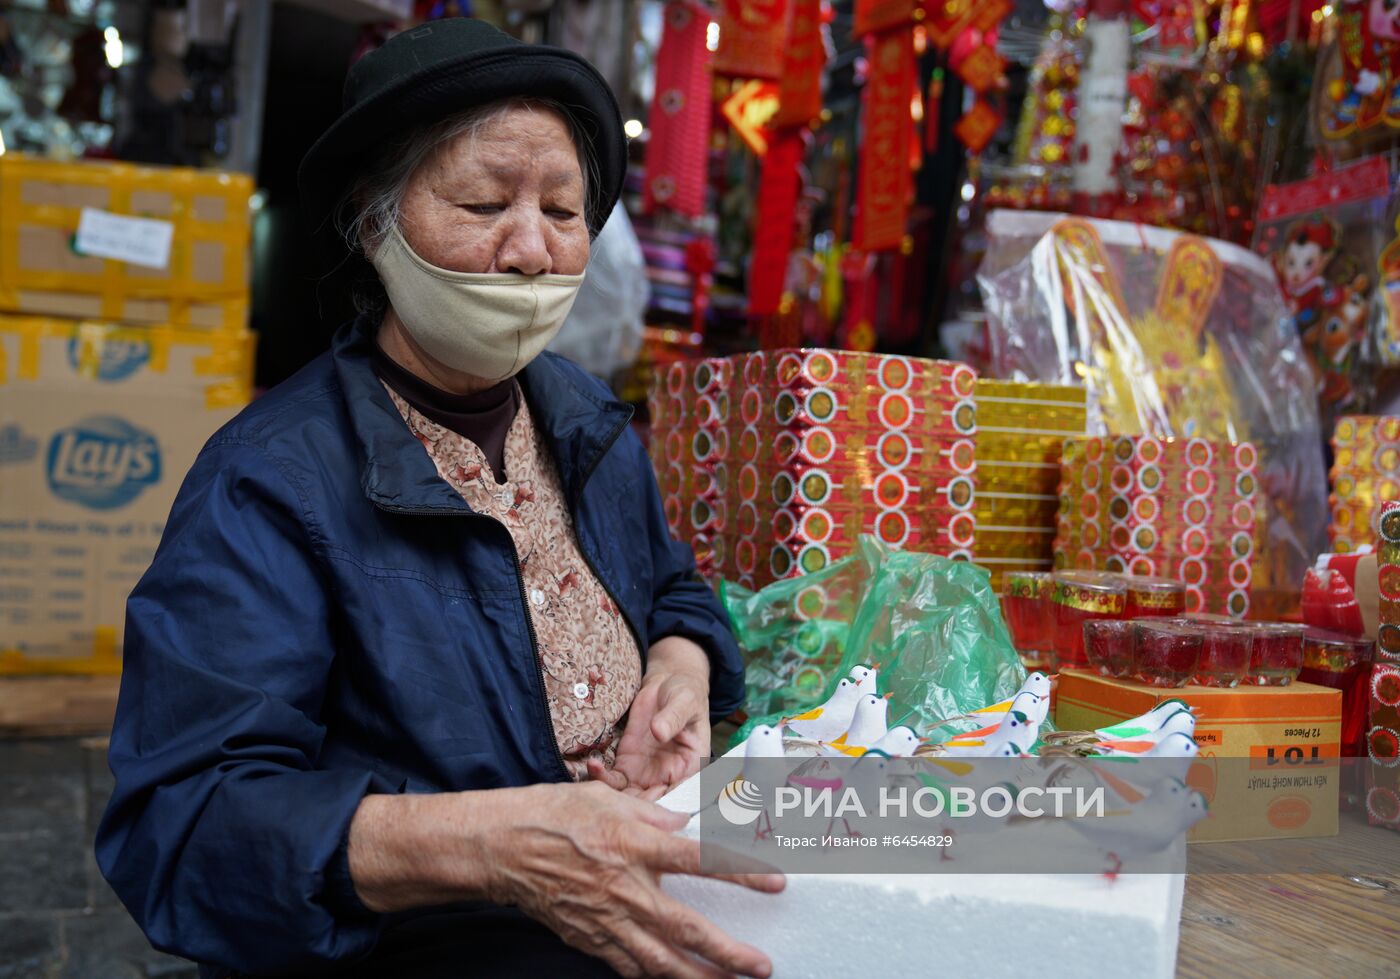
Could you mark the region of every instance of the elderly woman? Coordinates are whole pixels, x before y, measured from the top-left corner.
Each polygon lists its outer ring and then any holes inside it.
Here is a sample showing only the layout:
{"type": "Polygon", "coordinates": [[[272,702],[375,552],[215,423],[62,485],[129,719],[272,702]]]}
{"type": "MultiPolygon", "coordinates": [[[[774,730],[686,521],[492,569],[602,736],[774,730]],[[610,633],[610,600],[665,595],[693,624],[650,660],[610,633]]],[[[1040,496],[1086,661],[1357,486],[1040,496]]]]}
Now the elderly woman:
{"type": "MultiPolygon", "coordinates": [[[[698,844],[673,835],[686,821],[650,801],[703,763],[711,719],[739,705],[743,667],[722,615],[684,547],[669,537],[650,465],[623,406],[573,364],[541,352],[565,317],[587,266],[590,242],[620,195],[626,150],[612,93],[588,64],[563,51],[522,44],[477,21],[447,20],[396,37],[351,70],[343,115],[306,157],[302,193],[321,214],[346,201],[345,226],[383,284],[371,311],[339,330],[331,351],[258,401],[208,442],[182,486],[156,559],[128,603],[125,676],[109,755],[117,785],[96,843],[101,868],[154,945],[205,963],[207,975],[345,972],[361,975],[767,975],[769,961],[659,890],[662,873],[700,873],[698,844]]],[[[781,889],[781,876],[755,874],[740,883],[762,891],[781,889]]]]}

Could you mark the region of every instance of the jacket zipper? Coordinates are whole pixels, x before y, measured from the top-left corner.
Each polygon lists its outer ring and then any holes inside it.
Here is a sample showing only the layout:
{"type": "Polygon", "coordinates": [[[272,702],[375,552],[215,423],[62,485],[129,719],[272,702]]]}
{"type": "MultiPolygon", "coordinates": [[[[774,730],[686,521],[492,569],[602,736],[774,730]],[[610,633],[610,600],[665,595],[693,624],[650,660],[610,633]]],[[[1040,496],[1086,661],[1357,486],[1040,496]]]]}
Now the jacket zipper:
{"type": "Polygon", "coordinates": [[[452,508],[415,508],[394,506],[375,501],[375,505],[389,512],[412,514],[437,515],[448,515],[481,519],[497,524],[510,540],[521,601],[530,641],[532,660],[536,668],[539,700],[545,711],[550,741],[559,770],[565,781],[573,781],[557,739],[549,710],[545,678],[539,648],[537,635],[530,610],[529,601],[518,552],[506,526],[495,518],[473,512],[465,512],[452,508]]]}
{"type": "MultiPolygon", "coordinates": [[[[643,644],[640,633],[604,578],[598,571],[586,548],[580,539],[579,551],[590,571],[619,612],[633,638],[642,661],[643,672],[645,671],[647,651],[643,644]]],[[[617,441],[630,422],[631,418],[630,414],[616,427],[595,457],[579,483],[576,497],[571,506],[571,512],[576,528],[578,524],[578,501],[585,487],[601,460],[617,441]]]]}

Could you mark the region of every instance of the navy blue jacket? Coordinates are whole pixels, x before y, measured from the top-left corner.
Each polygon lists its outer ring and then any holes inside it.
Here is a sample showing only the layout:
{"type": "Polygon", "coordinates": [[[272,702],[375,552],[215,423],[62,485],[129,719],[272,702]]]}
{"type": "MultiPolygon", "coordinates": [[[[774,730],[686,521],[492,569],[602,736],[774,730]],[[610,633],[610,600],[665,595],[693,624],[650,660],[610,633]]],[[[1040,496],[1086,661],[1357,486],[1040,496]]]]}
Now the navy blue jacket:
{"type": "MultiPolygon", "coordinates": [[[[385,922],[354,901],[343,854],[348,824],[364,794],[484,789],[568,779],[553,734],[513,541],[503,524],[474,512],[444,480],[407,427],[370,367],[371,325],[363,318],[339,330],[331,350],[245,410],[206,444],[179,492],[154,562],[128,601],[124,673],[109,758],[117,785],[96,837],[98,865],[154,945],[201,962],[252,973],[314,970],[368,954],[385,922]]],[[[744,668],[720,606],[696,573],[690,550],[670,537],[647,453],[629,426],[630,409],[611,400],[606,388],[564,359],[545,353],[519,375],[533,418],[551,445],[582,553],[620,609],[643,651],[663,636],[686,636],[706,648],[712,664],[711,713],[717,718],[740,706],[744,668]]]]}

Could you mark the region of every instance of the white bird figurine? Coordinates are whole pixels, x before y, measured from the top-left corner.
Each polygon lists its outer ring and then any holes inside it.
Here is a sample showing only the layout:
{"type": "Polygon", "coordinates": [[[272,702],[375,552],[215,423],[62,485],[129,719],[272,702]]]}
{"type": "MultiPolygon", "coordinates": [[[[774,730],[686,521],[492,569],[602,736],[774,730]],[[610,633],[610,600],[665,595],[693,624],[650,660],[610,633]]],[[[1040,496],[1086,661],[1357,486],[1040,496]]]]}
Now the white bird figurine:
{"type": "Polygon", "coordinates": [[[849,679],[842,678],[831,696],[824,704],[792,717],[784,719],[781,724],[799,736],[814,741],[832,741],[847,731],[853,723],[853,719],[860,696],[860,690],[857,683],[849,679]]]}
{"type": "Polygon", "coordinates": [[[1024,715],[1030,723],[1037,727],[1044,722],[1048,709],[1048,698],[1042,698],[1028,691],[1021,691],[1009,702],[1008,709],[1000,714],[982,711],[973,715],[977,720],[986,722],[984,727],[953,735],[949,740],[960,740],[982,738],[987,736],[1001,724],[1010,713],[1018,712],[1024,715]]]}
{"type": "Polygon", "coordinates": [[[1038,726],[1032,725],[1026,716],[1018,712],[1009,712],[997,729],[983,738],[953,739],[932,747],[935,753],[957,757],[1013,757],[1024,755],[1037,738],[1038,726]]]}
{"type": "Polygon", "coordinates": [[[1190,707],[1183,701],[1173,698],[1163,702],[1144,714],[1091,732],[1077,731],[1060,731],[1048,733],[1043,740],[1050,744],[1071,744],[1131,740],[1159,731],[1169,721],[1178,725],[1186,725],[1189,719],[1190,729],[1178,728],[1189,733],[1194,733],[1195,719],[1190,707]],[[1177,717],[1181,713],[1186,717],[1177,717]]]}
{"type": "Polygon", "coordinates": [[[904,725],[900,725],[889,729],[883,737],[870,747],[870,751],[880,751],[892,758],[905,757],[912,755],[922,742],[912,728],[904,725]]]}
{"type": "Polygon", "coordinates": [[[1013,710],[1008,712],[993,730],[980,732],[976,735],[957,735],[943,743],[948,746],[971,746],[988,743],[1010,742],[1022,753],[1027,753],[1038,737],[1038,724],[1034,723],[1022,712],[1013,710]]]}
{"type": "Polygon", "coordinates": [[[862,688],[862,692],[874,694],[878,693],[877,686],[877,671],[880,663],[874,663],[857,665],[850,670],[848,678],[862,688]]]}
{"type": "Polygon", "coordinates": [[[887,718],[889,695],[863,694],[857,701],[849,728],[834,740],[824,739],[824,748],[832,749],[841,754],[860,754],[877,743],[888,733],[887,718]]]}
{"type": "Polygon", "coordinates": [[[1067,820],[1071,827],[1105,852],[1112,863],[1106,875],[1113,879],[1122,867],[1123,858],[1154,853],[1164,850],[1208,814],[1208,806],[1203,795],[1172,778],[1160,784],[1141,802],[1127,810],[1108,813],[1101,817],[1081,817],[1067,820]]]}
{"type": "Polygon", "coordinates": [[[755,840],[760,839],[772,834],[771,817],[767,810],[766,800],[775,794],[767,789],[775,788],[779,775],[784,774],[779,767],[754,763],[759,759],[777,759],[786,757],[780,728],[757,724],[744,743],[744,760],[741,772],[722,788],[715,801],[700,811],[721,805],[721,799],[743,811],[752,811],[757,805],[759,813],[755,819],[755,840]]]}
{"type": "Polygon", "coordinates": [[[1188,711],[1182,710],[1168,717],[1156,731],[1140,733],[1128,738],[1106,738],[1094,743],[1096,749],[1107,748],[1120,753],[1131,753],[1141,755],[1150,751],[1166,739],[1179,735],[1190,738],[1195,730],[1195,719],[1188,711]]]}
{"type": "Polygon", "coordinates": [[[1033,671],[1028,676],[1016,693],[1010,698],[987,705],[965,714],[943,720],[933,726],[939,726],[956,721],[970,719],[981,721],[985,724],[990,723],[999,723],[1002,718],[1024,694],[1030,694],[1038,698],[1038,702],[1030,702],[1022,699],[1021,703],[1033,707],[1033,711],[1026,714],[1038,724],[1042,724],[1048,714],[1050,689],[1051,685],[1049,677],[1038,671],[1033,671]]]}

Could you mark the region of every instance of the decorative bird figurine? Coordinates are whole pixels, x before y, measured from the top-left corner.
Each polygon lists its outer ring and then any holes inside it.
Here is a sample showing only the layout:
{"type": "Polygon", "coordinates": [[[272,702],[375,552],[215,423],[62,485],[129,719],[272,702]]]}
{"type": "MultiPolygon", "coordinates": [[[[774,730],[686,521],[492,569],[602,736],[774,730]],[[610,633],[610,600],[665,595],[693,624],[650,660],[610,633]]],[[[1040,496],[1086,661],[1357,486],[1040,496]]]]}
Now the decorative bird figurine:
{"type": "Polygon", "coordinates": [[[853,667],[847,677],[860,687],[863,693],[877,694],[877,671],[880,665],[878,661],[870,664],[863,664],[853,667]]]}
{"type": "Polygon", "coordinates": [[[1164,740],[1176,735],[1183,735],[1189,739],[1195,730],[1195,719],[1188,711],[1182,710],[1168,717],[1156,731],[1135,734],[1130,738],[1106,738],[1092,744],[1095,749],[1107,748],[1120,753],[1144,754],[1152,750],[1164,740]]]}
{"type": "Polygon", "coordinates": [[[899,725],[888,730],[884,736],[871,746],[870,750],[882,752],[892,758],[907,757],[912,755],[922,742],[912,728],[904,725],[899,725]]]}
{"type": "Polygon", "coordinates": [[[981,732],[981,736],[965,735],[956,735],[944,742],[945,746],[972,746],[987,743],[1011,742],[1022,753],[1026,753],[1038,738],[1038,724],[1033,723],[1023,712],[1013,710],[1007,712],[996,727],[988,731],[981,732]]]}
{"type": "Polygon", "coordinates": [[[960,740],[986,737],[1000,725],[1011,712],[1018,712],[1026,716],[1029,722],[1037,727],[1043,722],[1048,711],[1048,699],[1039,697],[1028,691],[1021,691],[1010,701],[1008,710],[1000,714],[978,712],[974,715],[977,719],[987,721],[986,726],[969,731],[956,734],[949,738],[960,740]]]}
{"type": "Polygon", "coordinates": [[[1022,704],[1033,708],[1030,712],[1022,711],[1037,724],[1043,723],[1048,713],[1051,682],[1049,677],[1038,671],[1032,671],[1028,676],[1016,693],[1010,698],[987,705],[965,714],[940,720],[931,726],[938,727],[957,721],[972,719],[984,724],[999,723],[1002,718],[1024,694],[1030,694],[1038,698],[1038,703],[1022,700],[1022,704]]]}
{"type": "Polygon", "coordinates": [[[887,722],[889,695],[863,694],[857,701],[849,728],[833,740],[823,740],[822,748],[831,753],[858,757],[881,740],[888,733],[887,722]]]}
{"type": "Polygon", "coordinates": [[[957,757],[1013,757],[1024,755],[1036,739],[1038,729],[1025,715],[1018,712],[1009,712],[995,730],[983,738],[955,738],[931,747],[931,754],[957,757]],[[1009,752],[1001,749],[1010,748],[1009,752]]]}
{"type": "Polygon", "coordinates": [[[1101,817],[1081,817],[1067,820],[1072,828],[1104,851],[1112,864],[1106,874],[1112,880],[1122,868],[1123,858],[1161,852],[1208,814],[1208,806],[1202,793],[1189,789],[1182,781],[1171,779],[1160,784],[1142,801],[1129,809],[1108,813],[1101,817]]]}
{"type": "Polygon", "coordinates": [[[741,772],[723,787],[714,802],[696,812],[695,816],[726,801],[741,810],[752,810],[756,804],[761,807],[755,820],[755,839],[761,839],[772,834],[771,818],[763,801],[775,794],[765,790],[764,786],[771,786],[780,772],[779,766],[768,766],[755,763],[757,759],[778,759],[786,757],[780,728],[757,724],[744,743],[744,760],[741,772]]]}
{"type": "MultiPolygon", "coordinates": [[[[1043,740],[1048,744],[1057,745],[1133,740],[1161,730],[1164,724],[1178,714],[1185,714],[1190,721],[1190,730],[1185,730],[1188,734],[1194,732],[1194,715],[1186,703],[1174,697],[1163,702],[1144,714],[1091,732],[1077,731],[1060,731],[1047,733],[1043,740]]],[[[1182,725],[1186,723],[1186,718],[1176,718],[1172,723],[1182,725]]]]}
{"type": "Polygon", "coordinates": [[[801,737],[816,741],[832,741],[850,729],[860,696],[858,683],[844,677],[839,682],[835,691],[825,703],[793,717],[782,719],[781,725],[801,737]]]}

